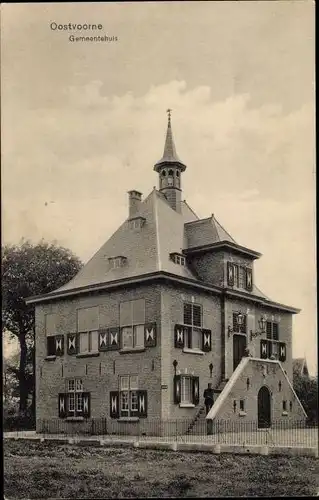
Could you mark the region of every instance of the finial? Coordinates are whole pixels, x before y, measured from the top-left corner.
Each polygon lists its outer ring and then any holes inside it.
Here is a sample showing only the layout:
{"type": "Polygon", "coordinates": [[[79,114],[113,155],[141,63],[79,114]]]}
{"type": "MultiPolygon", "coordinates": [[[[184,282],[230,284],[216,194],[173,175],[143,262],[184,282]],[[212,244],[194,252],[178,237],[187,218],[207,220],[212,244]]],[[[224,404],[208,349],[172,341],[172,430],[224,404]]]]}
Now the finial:
{"type": "Polygon", "coordinates": [[[171,115],[172,109],[168,108],[167,110],[168,116],[168,123],[170,126],[171,119],[171,115]]]}

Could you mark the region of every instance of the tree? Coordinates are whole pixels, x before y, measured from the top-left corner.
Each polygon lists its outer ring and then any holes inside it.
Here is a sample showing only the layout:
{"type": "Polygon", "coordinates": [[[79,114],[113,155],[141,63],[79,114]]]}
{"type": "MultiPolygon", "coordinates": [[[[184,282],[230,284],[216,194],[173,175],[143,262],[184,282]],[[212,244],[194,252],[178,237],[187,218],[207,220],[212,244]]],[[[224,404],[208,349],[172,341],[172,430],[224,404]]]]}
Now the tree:
{"type": "Polygon", "coordinates": [[[316,378],[311,377],[307,375],[303,375],[299,373],[294,373],[293,378],[293,386],[296,393],[307,414],[309,422],[313,423],[318,422],[318,382],[316,378]]]}
{"type": "Polygon", "coordinates": [[[82,266],[81,261],[69,250],[51,243],[41,242],[34,245],[27,241],[22,241],[21,245],[6,245],[2,247],[2,332],[8,332],[10,336],[18,338],[20,350],[19,367],[16,374],[19,382],[19,410],[21,414],[26,414],[28,397],[31,388],[34,393],[34,370],[28,371],[28,364],[34,367],[34,306],[25,304],[25,299],[30,296],[48,293],[60,287],[72,279],[82,266]]]}

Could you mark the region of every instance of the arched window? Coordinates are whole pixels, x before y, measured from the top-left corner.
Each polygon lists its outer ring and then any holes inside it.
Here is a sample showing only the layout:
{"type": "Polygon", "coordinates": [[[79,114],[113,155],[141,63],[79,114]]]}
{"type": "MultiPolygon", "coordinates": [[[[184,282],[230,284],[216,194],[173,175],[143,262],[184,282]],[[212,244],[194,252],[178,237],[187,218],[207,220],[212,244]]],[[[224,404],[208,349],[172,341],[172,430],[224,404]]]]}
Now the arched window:
{"type": "Polygon", "coordinates": [[[177,169],[176,173],[176,177],[179,177],[180,175],[180,173],[177,169]]]}
{"type": "Polygon", "coordinates": [[[168,175],[172,177],[174,176],[174,173],[172,169],[170,171],[169,169],[168,175]]]}
{"type": "Polygon", "coordinates": [[[164,178],[166,176],[166,172],[164,169],[161,173],[161,174],[164,178]]]}

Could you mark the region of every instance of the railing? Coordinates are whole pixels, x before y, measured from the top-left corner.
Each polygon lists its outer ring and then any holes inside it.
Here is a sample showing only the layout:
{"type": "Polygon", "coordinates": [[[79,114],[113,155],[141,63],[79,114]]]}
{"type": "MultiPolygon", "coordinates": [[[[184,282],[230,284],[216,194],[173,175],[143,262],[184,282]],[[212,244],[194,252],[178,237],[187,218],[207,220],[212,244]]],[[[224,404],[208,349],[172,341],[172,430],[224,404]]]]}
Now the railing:
{"type": "Polygon", "coordinates": [[[318,424],[307,424],[303,421],[274,421],[269,428],[259,428],[256,421],[239,422],[227,420],[211,421],[199,419],[192,428],[192,420],[177,420],[141,419],[136,422],[121,421],[106,419],[89,419],[81,421],[68,421],[60,419],[52,419],[48,420],[37,420],[37,433],[45,437],[57,437],[74,438],[98,436],[102,439],[115,440],[122,439],[130,441],[144,441],[200,443],[239,445],[245,446],[252,445],[285,446],[318,447],[318,424]]]}

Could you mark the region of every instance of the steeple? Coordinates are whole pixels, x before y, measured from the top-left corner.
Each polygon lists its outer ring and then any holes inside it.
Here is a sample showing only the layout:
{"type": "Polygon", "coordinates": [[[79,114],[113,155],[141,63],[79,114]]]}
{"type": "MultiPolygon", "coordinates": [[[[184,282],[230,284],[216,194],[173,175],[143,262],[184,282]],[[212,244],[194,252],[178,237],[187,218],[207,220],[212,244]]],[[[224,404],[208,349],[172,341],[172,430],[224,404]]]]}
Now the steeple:
{"type": "Polygon", "coordinates": [[[164,150],[162,158],[154,165],[154,169],[159,175],[159,190],[165,195],[168,202],[172,208],[178,212],[180,212],[181,208],[181,173],[186,170],[186,165],[182,163],[177,154],[173,138],[171,122],[171,109],[167,109],[168,117],[168,122],[164,150]]]}

